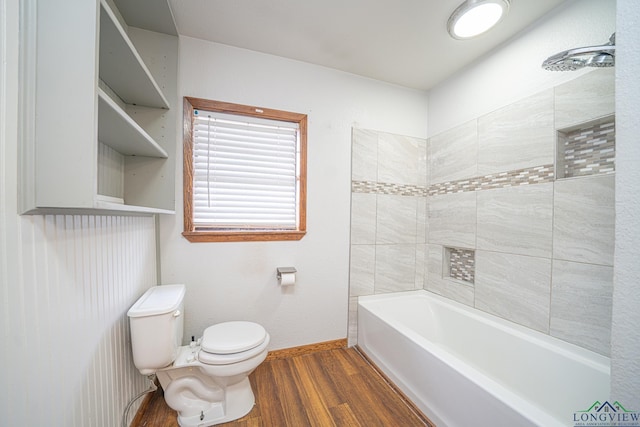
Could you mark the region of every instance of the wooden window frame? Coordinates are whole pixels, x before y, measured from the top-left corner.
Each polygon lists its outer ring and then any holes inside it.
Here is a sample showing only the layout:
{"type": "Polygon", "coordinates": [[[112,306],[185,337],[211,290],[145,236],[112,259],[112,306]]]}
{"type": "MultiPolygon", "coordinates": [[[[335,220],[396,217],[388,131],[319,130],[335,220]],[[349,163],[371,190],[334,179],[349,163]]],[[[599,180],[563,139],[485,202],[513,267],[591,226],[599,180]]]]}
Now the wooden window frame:
{"type": "Polygon", "coordinates": [[[183,104],[183,187],[184,211],[184,230],[182,235],[191,242],[228,242],[251,241],[293,241],[302,239],[306,233],[306,201],[307,195],[306,186],[307,164],[307,115],[278,110],[210,100],[191,97],[184,97],[183,104]],[[193,219],[193,178],[194,174],[193,153],[193,115],[194,109],[263,118],[298,123],[300,136],[300,154],[299,165],[300,169],[298,211],[298,225],[297,230],[252,230],[230,231],[200,230],[196,229],[193,219]]]}

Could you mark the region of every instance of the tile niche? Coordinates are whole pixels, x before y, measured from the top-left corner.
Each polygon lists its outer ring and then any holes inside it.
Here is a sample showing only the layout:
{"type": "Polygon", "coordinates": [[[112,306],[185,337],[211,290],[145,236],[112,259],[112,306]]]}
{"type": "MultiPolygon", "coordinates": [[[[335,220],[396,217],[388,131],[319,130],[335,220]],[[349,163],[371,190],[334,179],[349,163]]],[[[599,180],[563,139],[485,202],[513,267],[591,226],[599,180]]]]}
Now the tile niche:
{"type": "Polygon", "coordinates": [[[615,116],[608,116],[599,119],[557,131],[557,154],[556,171],[557,179],[603,174],[612,174],[615,170],[615,116]]]}
{"type": "Polygon", "coordinates": [[[456,280],[464,282],[469,284],[473,284],[475,280],[475,251],[466,249],[454,248],[445,247],[445,263],[444,261],[445,272],[444,276],[456,280]]]}

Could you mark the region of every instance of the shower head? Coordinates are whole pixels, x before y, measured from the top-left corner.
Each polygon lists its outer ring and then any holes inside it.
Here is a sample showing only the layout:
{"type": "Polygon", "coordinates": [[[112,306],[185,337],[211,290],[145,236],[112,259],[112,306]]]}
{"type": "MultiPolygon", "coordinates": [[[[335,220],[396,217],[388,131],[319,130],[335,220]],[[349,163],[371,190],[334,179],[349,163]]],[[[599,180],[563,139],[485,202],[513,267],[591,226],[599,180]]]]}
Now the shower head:
{"type": "Polygon", "coordinates": [[[548,58],[542,65],[545,70],[552,71],[572,71],[576,70],[585,66],[585,62],[581,59],[569,56],[569,51],[563,51],[548,58]]]}
{"type": "Polygon", "coordinates": [[[610,67],[614,66],[615,62],[615,57],[613,54],[602,52],[592,57],[587,60],[586,66],[593,67],[610,67]]]}
{"type": "Polygon", "coordinates": [[[615,32],[610,37],[608,44],[597,46],[584,47],[567,50],[551,56],[542,63],[542,68],[551,71],[571,71],[586,67],[612,67],[615,63],[615,32]]]}

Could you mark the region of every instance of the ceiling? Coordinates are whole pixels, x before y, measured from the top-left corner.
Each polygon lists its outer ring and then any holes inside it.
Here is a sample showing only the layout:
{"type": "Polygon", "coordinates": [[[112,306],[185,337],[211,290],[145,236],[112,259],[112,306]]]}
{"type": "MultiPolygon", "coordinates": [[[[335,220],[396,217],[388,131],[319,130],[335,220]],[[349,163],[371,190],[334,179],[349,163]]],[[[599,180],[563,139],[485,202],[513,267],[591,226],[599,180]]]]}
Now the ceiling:
{"type": "Polygon", "coordinates": [[[448,17],[463,0],[204,0],[170,0],[179,34],[311,63],[411,88],[427,90],[484,55],[534,22],[565,0],[512,0],[509,13],[499,26],[473,40],[454,40],[448,34],[446,28],[448,17]]]}

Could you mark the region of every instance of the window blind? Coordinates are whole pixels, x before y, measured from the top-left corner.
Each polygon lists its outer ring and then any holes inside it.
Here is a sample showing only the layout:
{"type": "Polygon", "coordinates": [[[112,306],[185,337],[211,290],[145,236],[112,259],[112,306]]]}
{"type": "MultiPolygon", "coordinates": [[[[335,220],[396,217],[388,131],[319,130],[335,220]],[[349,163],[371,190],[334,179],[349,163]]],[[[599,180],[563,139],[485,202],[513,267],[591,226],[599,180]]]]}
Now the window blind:
{"type": "Polygon", "coordinates": [[[224,113],[194,110],[193,131],[193,218],[196,229],[218,229],[240,230],[271,229],[294,230],[298,227],[299,168],[299,123],[274,120],[224,113]]]}

